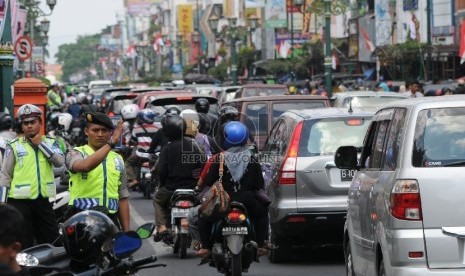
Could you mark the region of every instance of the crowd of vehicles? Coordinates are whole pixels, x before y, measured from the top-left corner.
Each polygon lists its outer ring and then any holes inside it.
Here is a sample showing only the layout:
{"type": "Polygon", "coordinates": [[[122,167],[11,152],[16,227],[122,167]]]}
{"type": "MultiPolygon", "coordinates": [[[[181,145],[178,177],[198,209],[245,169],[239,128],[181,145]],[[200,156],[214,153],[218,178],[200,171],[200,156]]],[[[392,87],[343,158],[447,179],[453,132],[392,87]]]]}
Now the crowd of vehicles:
{"type": "MultiPolygon", "coordinates": [[[[402,94],[389,92],[358,91],[335,93],[331,100],[324,96],[304,95],[289,95],[287,87],[283,85],[250,84],[242,86],[220,87],[164,86],[139,89],[107,87],[94,101],[108,116],[120,116],[122,107],[133,103],[141,109],[148,108],[162,116],[168,107],[177,106],[180,110],[193,109],[198,98],[206,98],[210,104],[210,113],[216,115],[222,106],[231,106],[238,110],[240,120],[249,128],[258,149],[268,196],[273,200],[269,208],[270,226],[269,241],[277,246],[269,251],[270,262],[284,262],[291,259],[294,247],[306,247],[314,249],[329,245],[343,245],[346,262],[347,275],[420,275],[448,271],[463,271],[463,230],[465,226],[461,221],[462,209],[458,203],[462,190],[460,186],[460,166],[464,165],[465,155],[463,119],[465,99],[457,96],[423,99],[410,99],[402,94]],[[438,189],[438,185],[447,183],[448,189],[438,189]],[[452,180],[448,175],[459,176],[452,180]],[[444,245],[451,249],[445,252],[444,245]]],[[[247,269],[253,259],[254,244],[248,226],[225,219],[218,223],[233,230],[212,234],[217,236],[212,252],[213,264],[219,272],[236,276],[247,269]],[[231,247],[230,236],[242,244],[231,247]]],[[[190,238],[186,231],[186,216],[195,203],[191,198],[193,191],[183,190],[176,193],[171,202],[172,250],[181,258],[185,257],[190,238]]],[[[153,171],[143,170],[140,177],[144,180],[141,190],[147,199],[156,187],[153,171]]],[[[247,216],[247,211],[239,205],[234,205],[230,211],[247,216]]]]}

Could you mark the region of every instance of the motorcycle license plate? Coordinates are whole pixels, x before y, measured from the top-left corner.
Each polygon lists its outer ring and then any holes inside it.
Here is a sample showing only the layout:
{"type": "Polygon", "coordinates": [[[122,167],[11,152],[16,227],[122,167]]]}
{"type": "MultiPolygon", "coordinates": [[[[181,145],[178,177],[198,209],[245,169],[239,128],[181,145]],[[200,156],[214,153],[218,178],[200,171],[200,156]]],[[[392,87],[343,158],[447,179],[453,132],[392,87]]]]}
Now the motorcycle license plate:
{"type": "Polygon", "coordinates": [[[189,208],[185,209],[179,208],[172,208],[171,213],[173,217],[187,217],[187,213],[188,214],[190,210],[189,208]]]}
{"type": "Polygon", "coordinates": [[[222,228],[222,235],[246,235],[248,234],[248,230],[247,227],[243,226],[227,226],[222,228]]]}

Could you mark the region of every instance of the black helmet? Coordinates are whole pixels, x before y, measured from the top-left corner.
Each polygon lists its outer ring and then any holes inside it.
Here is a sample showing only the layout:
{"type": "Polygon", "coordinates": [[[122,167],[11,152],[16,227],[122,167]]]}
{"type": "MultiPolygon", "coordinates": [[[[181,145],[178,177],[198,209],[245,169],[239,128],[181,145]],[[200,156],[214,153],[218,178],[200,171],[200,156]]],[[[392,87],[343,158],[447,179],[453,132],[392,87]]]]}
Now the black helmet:
{"type": "Polygon", "coordinates": [[[195,108],[198,113],[208,113],[210,105],[208,100],[204,98],[199,98],[195,103],[195,108]]]}
{"type": "Polygon", "coordinates": [[[101,253],[101,248],[104,242],[118,232],[118,228],[110,218],[101,212],[88,210],[90,211],[83,211],[74,215],[64,222],[62,226],[61,225],[64,246],[70,259],[84,265],[88,265],[96,262],[101,253]]]}
{"type": "Polygon", "coordinates": [[[223,106],[219,111],[219,116],[220,124],[222,124],[229,121],[238,121],[239,119],[239,112],[235,107],[231,106],[223,106]]]}
{"type": "Polygon", "coordinates": [[[164,135],[171,141],[176,140],[182,138],[185,132],[186,128],[186,124],[182,117],[179,115],[167,115],[169,114],[165,115],[163,119],[163,123],[164,135]]]}
{"type": "Polygon", "coordinates": [[[174,105],[170,106],[167,106],[165,112],[165,114],[176,115],[180,115],[181,111],[182,110],[178,107],[174,105]]]}
{"type": "Polygon", "coordinates": [[[7,130],[11,128],[13,123],[10,115],[4,112],[0,112],[0,130],[7,130]]]}

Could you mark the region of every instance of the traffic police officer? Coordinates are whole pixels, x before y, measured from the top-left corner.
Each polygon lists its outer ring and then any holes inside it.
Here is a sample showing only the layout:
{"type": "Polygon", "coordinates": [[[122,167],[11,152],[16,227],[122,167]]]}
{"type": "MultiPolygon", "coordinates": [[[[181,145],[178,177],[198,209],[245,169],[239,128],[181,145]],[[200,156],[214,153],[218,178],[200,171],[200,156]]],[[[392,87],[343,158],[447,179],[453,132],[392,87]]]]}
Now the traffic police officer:
{"type": "Polygon", "coordinates": [[[122,131],[122,120],[119,120],[115,130],[111,119],[105,114],[98,112],[90,112],[83,115],[86,122],[85,133],[88,137],[88,144],[69,151],[66,156],[66,165],[70,173],[70,202],[71,210],[69,215],[85,210],[91,209],[100,211],[107,214],[118,225],[120,225],[123,231],[129,231],[129,210],[127,181],[123,158],[118,154],[112,151],[115,145],[119,141],[122,131]]]}
{"type": "Polygon", "coordinates": [[[4,192],[0,192],[0,201],[6,202],[17,208],[22,214],[26,222],[25,229],[26,234],[23,245],[26,248],[31,247],[35,238],[38,243],[53,243],[59,235],[55,216],[49,198],[54,198],[56,193],[52,165],[58,167],[62,166],[64,162],[64,158],[62,153],[54,139],[40,134],[40,130],[42,125],[42,112],[39,107],[29,104],[25,104],[18,109],[17,114],[24,136],[16,138],[8,143],[5,153],[3,165],[0,174],[0,189],[4,192]]]}

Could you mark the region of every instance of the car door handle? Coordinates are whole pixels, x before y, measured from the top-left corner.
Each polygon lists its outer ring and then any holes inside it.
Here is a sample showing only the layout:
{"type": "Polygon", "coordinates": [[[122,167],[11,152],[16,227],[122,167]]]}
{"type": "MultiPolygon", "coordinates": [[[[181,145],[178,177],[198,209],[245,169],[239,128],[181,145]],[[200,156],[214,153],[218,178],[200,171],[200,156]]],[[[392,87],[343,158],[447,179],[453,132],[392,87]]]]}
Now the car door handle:
{"type": "Polygon", "coordinates": [[[336,166],[334,162],[332,161],[330,161],[326,163],[325,166],[326,169],[336,168],[336,166]]]}

